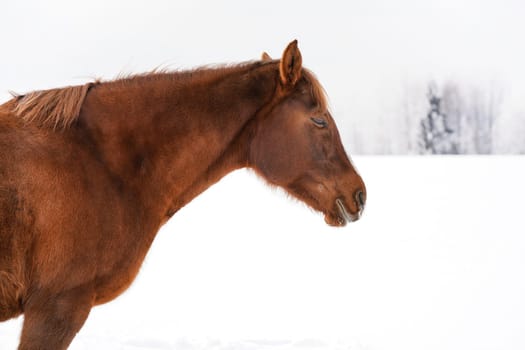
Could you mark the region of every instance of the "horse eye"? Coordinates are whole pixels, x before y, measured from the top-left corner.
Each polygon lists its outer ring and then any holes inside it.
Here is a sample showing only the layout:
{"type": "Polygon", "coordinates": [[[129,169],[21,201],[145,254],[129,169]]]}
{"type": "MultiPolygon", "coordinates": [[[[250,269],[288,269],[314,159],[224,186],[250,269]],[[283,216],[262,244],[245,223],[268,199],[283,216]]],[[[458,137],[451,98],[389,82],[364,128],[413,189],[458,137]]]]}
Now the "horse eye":
{"type": "Polygon", "coordinates": [[[321,118],[311,117],[311,120],[317,127],[321,128],[325,128],[328,124],[325,120],[321,118]]]}

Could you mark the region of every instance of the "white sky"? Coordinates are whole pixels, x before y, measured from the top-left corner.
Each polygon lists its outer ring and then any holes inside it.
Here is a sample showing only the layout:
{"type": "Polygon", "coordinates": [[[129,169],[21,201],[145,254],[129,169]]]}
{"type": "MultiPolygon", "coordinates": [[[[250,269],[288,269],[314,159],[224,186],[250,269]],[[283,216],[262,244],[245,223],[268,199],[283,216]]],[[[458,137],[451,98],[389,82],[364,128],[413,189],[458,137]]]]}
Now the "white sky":
{"type": "Polygon", "coordinates": [[[317,74],[329,94],[334,114],[339,123],[344,141],[360,135],[368,137],[390,121],[384,119],[396,108],[406,82],[444,79],[503,82],[508,88],[507,108],[512,112],[524,109],[525,49],[522,38],[525,31],[525,2],[518,0],[459,0],[421,1],[416,0],[326,1],[266,1],[252,2],[236,0],[218,1],[116,1],[94,0],[87,2],[54,0],[45,2],[35,1],[5,2],[0,13],[0,31],[4,45],[0,57],[0,102],[8,99],[8,90],[20,92],[81,83],[98,76],[109,80],[122,72],[142,72],[161,65],[177,68],[186,68],[209,63],[236,62],[258,58],[264,49],[275,57],[279,56],[287,43],[296,37],[303,52],[304,64],[317,74]]]}

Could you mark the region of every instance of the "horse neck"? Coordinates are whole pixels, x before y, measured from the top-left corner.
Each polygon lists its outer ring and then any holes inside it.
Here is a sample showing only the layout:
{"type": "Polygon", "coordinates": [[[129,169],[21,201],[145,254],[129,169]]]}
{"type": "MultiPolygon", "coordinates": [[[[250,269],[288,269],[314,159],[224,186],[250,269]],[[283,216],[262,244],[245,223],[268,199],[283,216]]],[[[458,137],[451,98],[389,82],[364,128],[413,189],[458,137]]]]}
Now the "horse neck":
{"type": "Polygon", "coordinates": [[[94,149],[117,184],[125,191],[129,191],[149,209],[163,221],[211,185],[231,171],[246,165],[247,141],[246,133],[250,122],[261,109],[271,101],[276,87],[277,68],[266,65],[250,68],[228,69],[222,74],[218,70],[198,71],[180,76],[176,73],[134,78],[119,82],[97,85],[87,96],[81,119],[95,145],[94,149]]]}

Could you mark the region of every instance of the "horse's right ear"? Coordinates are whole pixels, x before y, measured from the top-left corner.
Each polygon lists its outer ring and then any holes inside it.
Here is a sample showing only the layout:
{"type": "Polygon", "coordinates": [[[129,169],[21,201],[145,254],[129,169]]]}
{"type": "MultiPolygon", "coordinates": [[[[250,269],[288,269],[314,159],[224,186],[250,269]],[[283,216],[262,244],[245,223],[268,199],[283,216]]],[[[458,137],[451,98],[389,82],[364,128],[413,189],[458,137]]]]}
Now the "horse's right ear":
{"type": "Polygon", "coordinates": [[[261,58],[262,61],[271,61],[272,59],[268,53],[264,52],[263,51],[261,58]]]}
{"type": "Polygon", "coordinates": [[[297,40],[293,40],[287,47],[284,52],[280,62],[280,74],[281,80],[284,85],[294,85],[299,79],[301,75],[302,65],[302,57],[300,52],[298,46],[297,40]]]}

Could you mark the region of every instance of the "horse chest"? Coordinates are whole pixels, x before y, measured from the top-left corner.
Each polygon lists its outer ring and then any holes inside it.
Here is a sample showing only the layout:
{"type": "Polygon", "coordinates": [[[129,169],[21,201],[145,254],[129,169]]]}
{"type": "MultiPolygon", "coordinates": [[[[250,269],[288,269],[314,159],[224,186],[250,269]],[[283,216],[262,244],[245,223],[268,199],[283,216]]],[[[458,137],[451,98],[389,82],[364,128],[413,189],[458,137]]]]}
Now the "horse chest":
{"type": "MultiPolygon", "coordinates": [[[[142,240],[144,239],[128,239],[126,242],[118,247],[114,246],[110,246],[106,248],[100,258],[104,265],[99,265],[99,269],[96,276],[95,287],[96,285],[96,295],[95,304],[101,304],[107,302],[117,297],[127,289],[132,284],[138,273],[153,239],[142,240]]],[[[132,233],[131,237],[136,237],[132,233]]]]}

